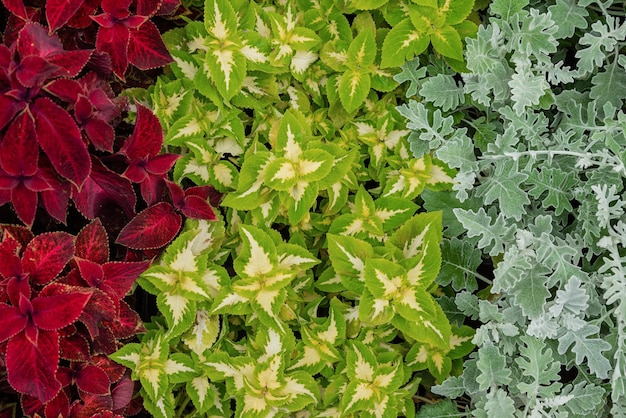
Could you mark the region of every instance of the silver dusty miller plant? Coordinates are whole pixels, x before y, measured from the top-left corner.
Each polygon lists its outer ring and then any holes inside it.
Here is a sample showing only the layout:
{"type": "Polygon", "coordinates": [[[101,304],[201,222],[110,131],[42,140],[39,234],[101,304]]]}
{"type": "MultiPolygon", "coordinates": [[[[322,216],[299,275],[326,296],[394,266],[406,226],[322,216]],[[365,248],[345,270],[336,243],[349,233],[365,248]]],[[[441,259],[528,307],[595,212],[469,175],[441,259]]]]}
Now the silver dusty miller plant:
{"type": "Polygon", "coordinates": [[[462,374],[432,388],[433,392],[458,401],[449,410],[467,410],[468,415],[479,417],[551,417],[626,416],[626,200],[624,187],[626,152],[624,100],[626,96],[626,27],[623,2],[580,0],[533,1],[525,0],[494,0],[490,7],[488,24],[480,27],[476,39],[468,39],[465,55],[468,71],[459,77],[451,73],[433,74],[416,60],[407,64],[397,80],[410,82],[407,92],[413,99],[399,108],[413,132],[409,141],[416,157],[430,153],[457,171],[453,193],[424,193],[424,206],[429,210],[444,208],[443,265],[438,279],[441,285],[451,283],[457,294],[447,296],[448,313],[461,322],[466,316],[481,323],[473,341],[479,348],[466,360],[462,374]],[[484,261],[493,265],[493,278],[471,273],[484,261]],[[481,287],[489,292],[474,292],[481,287]]]}

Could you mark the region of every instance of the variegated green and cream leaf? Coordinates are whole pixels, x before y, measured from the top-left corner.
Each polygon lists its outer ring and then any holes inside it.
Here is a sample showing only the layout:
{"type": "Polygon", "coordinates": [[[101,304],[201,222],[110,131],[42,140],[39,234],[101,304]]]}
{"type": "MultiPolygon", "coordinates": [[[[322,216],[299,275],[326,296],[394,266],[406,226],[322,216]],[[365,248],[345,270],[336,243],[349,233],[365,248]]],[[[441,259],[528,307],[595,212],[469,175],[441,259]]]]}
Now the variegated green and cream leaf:
{"type": "Polygon", "coordinates": [[[187,382],[185,388],[187,393],[191,399],[194,407],[200,413],[206,413],[210,408],[214,406],[216,397],[220,395],[215,385],[211,385],[209,378],[201,375],[193,378],[187,382]]]}
{"type": "Polygon", "coordinates": [[[410,19],[406,19],[393,26],[386,36],[382,46],[381,68],[398,67],[402,65],[405,61],[409,61],[426,50],[430,43],[430,38],[426,33],[415,28],[410,19]]]}
{"type": "Polygon", "coordinates": [[[372,257],[374,253],[372,246],[367,242],[351,237],[332,234],[328,234],[328,248],[329,256],[335,271],[340,277],[346,288],[358,294],[362,293],[365,286],[364,272],[366,260],[372,257]]]}

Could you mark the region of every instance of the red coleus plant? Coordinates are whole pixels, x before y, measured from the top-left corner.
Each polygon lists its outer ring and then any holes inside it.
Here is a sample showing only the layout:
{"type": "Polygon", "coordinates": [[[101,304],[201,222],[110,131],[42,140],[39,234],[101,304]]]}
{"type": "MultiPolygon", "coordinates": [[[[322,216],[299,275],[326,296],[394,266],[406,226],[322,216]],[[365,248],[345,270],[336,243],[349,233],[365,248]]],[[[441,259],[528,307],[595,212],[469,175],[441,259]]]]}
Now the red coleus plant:
{"type": "Polygon", "coordinates": [[[142,329],[140,318],[123,299],[129,291],[134,281],[150,265],[149,261],[129,262],[109,262],[108,237],[100,221],[96,220],[84,227],[76,237],[64,232],[45,233],[35,236],[23,227],[1,226],[0,257],[0,358],[7,371],[8,382],[14,390],[22,394],[23,412],[29,415],[68,416],[71,409],[89,410],[94,413],[101,410],[122,411],[130,404],[134,388],[125,377],[126,369],[107,359],[107,355],[119,348],[122,342],[142,329]],[[75,391],[79,392],[79,398],[70,402],[75,391]]]}
{"type": "Polygon", "coordinates": [[[9,27],[10,33],[18,31],[25,23],[44,17],[48,27],[50,32],[54,32],[65,26],[81,29],[83,41],[90,37],[84,35],[90,29],[96,33],[93,47],[99,52],[109,55],[111,70],[123,81],[129,63],[142,70],[155,68],[168,64],[172,59],[163,42],[158,29],[150,19],[157,15],[172,15],[180,4],[178,0],[52,0],[45,2],[43,11],[35,4],[22,0],[2,0],[3,5],[13,14],[9,27]]]}

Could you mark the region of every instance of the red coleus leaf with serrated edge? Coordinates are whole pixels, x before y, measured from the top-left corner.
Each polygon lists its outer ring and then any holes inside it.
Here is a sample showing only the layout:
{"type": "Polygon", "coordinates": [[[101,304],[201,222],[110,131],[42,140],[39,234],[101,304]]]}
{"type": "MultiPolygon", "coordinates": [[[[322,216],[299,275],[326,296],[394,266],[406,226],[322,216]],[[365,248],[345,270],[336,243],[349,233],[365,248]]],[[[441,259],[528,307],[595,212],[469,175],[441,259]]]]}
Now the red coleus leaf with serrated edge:
{"type": "Polygon", "coordinates": [[[75,255],[83,259],[89,260],[95,263],[101,264],[106,263],[109,259],[109,250],[107,233],[99,219],[95,219],[81,230],[76,236],[75,251],[75,255]]]}
{"type": "Polygon", "coordinates": [[[173,207],[168,202],[160,202],[146,209],[138,214],[121,230],[116,242],[133,249],[149,249],[162,247],[169,243],[176,235],[179,231],[182,223],[182,217],[176,213],[173,207]]]}
{"type": "Polygon", "coordinates": [[[25,20],[26,20],[28,16],[26,11],[26,7],[23,0],[2,0],[2,2],[9,11],[15,15],[25,20]]]}
{"type": "Polygon", "coordinates": [[[72,16],[77,12],[85,0],[46,0],[46,18],[51,32],[53,32],[67,23],[72,16]]]}
{"type": "Polygon", "coordinates": [[[172,62],[172,58],[160,35],[159,31],[155,24],[151,21],[147,21],[136,29],[130,29],[130,40],[128,48],[128,59],[131,64],[142,70],[147,70],[163,66],[172,62]]]}
{"type": "Polygon", "coordinates": [[[29,275],[30,280],[34,283],[41,285],[47,284],[59,275],[74,255],[74,237],[66,232],[53,232],[41,234],[32,239],[25,249],[22,258],[22,263],[23,271],[29,275]]]}
{"type": "Polygon", "coordinates": [[[91,394],[100,395],[106,395],[110,394],[110,382],[106,372],[95,365],[82,363],[84,364],[75,364],[74,377],[77,385],[80,390],[91,394]]]}
{"type": "Polygon", "coordinates": [[[33,323],[39,328],[45,330],[58,330],[76,321],[80,316],[91,297],[92,292],[75,291],[70,293],[53,295],[54,296],[40,296],[31,300],[32,308],[31,314],[33,323]]]}
{"type": "MultiPolygon", "coordinates": [[[[174,14],[180,5],[180,1],[178,0],[162,0],[161,5],[158,10],[157,15],[167,16],[170,15],[174,14]]],[[[147,0],[148,3],[151,0],[147,0]]]]}
{"type": "Polygon", "coordinates": [[[155,156],[160,152],[163,141],[163,131],[159,120],[150,109],[136,102],[137,113],[135,125],[132,133],[125,142],[119,152],[121,154],[128,158],[129,161],[137,160],[155,156]]]}
{"type": "Polygon", "coordinates": [[[37,140],[42,149],[46,154],[57,173],[79,188],[86,182],[91,170],[91,159],[85,143],[82,138],[80,131],[74,120],[64,109],[47,98],[38,98],[30,108],[35,115],[37,140]]]}
{"type": "Polygon", "coordinates": [[[174,206],[187,217],[192,218],[210,220],[215,220],[216,216],[214,210],[207,201],[207,197],[210,189],[200,188],[191,188],[185,191],[177,184],[167,180],[167,184],[174,206]]]}
{"type": "Polygon", "coordinates": [[[74,362],[88,362],[91,358],[90,347],[87,339],[81,334],[76,333],[70,336],[66,336],[60,339],[60,354],[62,359],[68,360],[74,362]]]}
{"type": "Polygon", "coordinates": [[[98,337],[100,331],[99,324],[102,322],[114,321],[117,316],[117,311],[115,301],[110,298],[106,293],[97,289],[93,289],[90,303],[85,308],[78,320],[86,326],[92,340],[98,337]]]}
{"type": "Polygon", "coordinates": [[[81,275],[90,286],[97,288],[105,292],[114,300],[120,300],[126,295],[139,275],[149,267],[150,261],[140,262],[108,262],[101,265],[97,263],[84,259],[76,258],[76,262],[80,271],[81,275]]]}
{"type": "Polygon", "coordinates": [[[51,189],[42,191],[39,193],[44,207],[48,213],[50,215],[61,223],[66,223],[67,212],[70,195],[70,182],[61,179],[56,173],[49,162],[44,162],[40,161],[39,169],[39,173],[49,185],[51,189]]]}
{"type": "Polygon", "coordinates": [[[88,219],[95,219],[99,214],[104,205],[112,203],[120,207],[129,218],[133,215],[136,202],[136,198],[131,182],[104,166],[97,158],[92,157],[92,169],[83,186],[80,190],[73,186],[72,197],[77,209],[88,219]]]}
{"type": "Polygon", "coordinates": [[[106,372],[109,381],[113,383],[119,382],[124,376],[128,370],[126,367],[119,364],[112,360],[106,355],[93,355],[90,362],[106,372]]]}
{"type": "Polygon", "coordinates": [[[116,338],[121,339],[126,339],[131,337],[140,332],[144,332],[145,330],[139,316],[127,303],[120,299],[119,304],[119,314],[115,321],[112,321],[108,323],[109,328],[116,338]]]}
{"type": "Polygon", "coordinates": [[[39,150],[37,143],[35,129],[35,122],[32,116],[29,112],[22,112],[13,122],[8,128],[0,145],[0,168],[9,175],[18,176],[32,176],[37,173],[39,150]]]}
{"type": "MultiPolygon", "coordinates": [[[[135,382],[127,375],[114,385],[112,390],[113,406],[113,411],[123,411],[130,405],[132,400],[135,393],[135,382]]],[[[135,415],[130,411],[124,411],[128,412],[128,416],[135,415]]]]}

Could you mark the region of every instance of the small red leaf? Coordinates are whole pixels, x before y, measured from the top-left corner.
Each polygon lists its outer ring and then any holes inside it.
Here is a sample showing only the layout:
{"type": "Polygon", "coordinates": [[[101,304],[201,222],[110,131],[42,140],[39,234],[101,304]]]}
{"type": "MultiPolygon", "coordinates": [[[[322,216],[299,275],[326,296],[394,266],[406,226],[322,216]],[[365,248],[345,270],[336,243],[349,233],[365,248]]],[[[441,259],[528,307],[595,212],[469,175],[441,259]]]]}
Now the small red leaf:
{"type": "Polygon", "coordinates": [[[46,3],[46,18],[51,32],[53,32],[64,25],[78,10],[84,1],[85,0],[48,0],[46,3]]]}
{"type": "Polygon", "coordinates": [[[114,128],[104,120],[95,118],[90,118],[84,123],[83,127],[90,141],[96,149],[102,151],[113,152],[113,145],[115,138],[114,128]]]}
{"type": "Polygon", "coordinates": [[[76,291],[71,293],[55,295],[56,296],[41,296],[32,300],[33,310],[32,317],[35,324],[38,328],[50,331],[60,329],[71,324],[78,319],[91,296],[91,292],[80,292],[76,291]]]}
{"type": "Polygon", "coordinates": [[[23,101],[19,101],[12,97],[5,95],[0,95],[0,129],[3,129],[14,117],[17,114],[23,109],[24,109],[25,105],[23,101]]]}
{"type": "Polygon", "coordinates": [[[128,66],[128,58],[127,53],[130,40],[130,36],[129,29],[123,25],[115,25],[111,27],[107,27],[101,26],[98,31],[96,38],[96,47],[99,51],[108,53],[111,58],[111,66],[113,71],[120,79],[124,80],[124,74],[128,66]]]}
{"type": "Polygon", "coordinates": [[[19,333],[12,338],[7,345],[6,354],[6,368],[8,375],[8,380],[12,387],[19,392],[30,395],[45,403],[53,398],[61,388],[61,384],[55,376],[59,360],[59,343],[57,331],[40,331],[37,345],[32,344],[26,337],[24,333],[19,333]]]}
{"type": "Polygon", "coordinates": [[[88,341],[82,334],[74,334],[73,335],[66,337],[60,339],[60,352],[63,359],[74,362],[86,362],[91,359],[90,348],[88,341]]]}
{"type": "Polygon", "coordinates": [[[108,261],[109,257],[108,237],[106,231],[101,223],[100,219],[96,219],[82,229],[77,235],[75,244],[76,248],[75,252],[76,256],[86,259],[99,264],[103,264],[108,261]]]}
{"type": "Polygon", "coordinates": [[[49,78],[59,70],[59,68],[52,64],[45,58],[35,55],[30,55],[23,58],[20,63],[15,72],[18,81],[25,87],[31,88],[42,84],[49,78]]]}
{"type": "Polygon", "coordinates": [[[64,417],[69,416],[70,408],[68,396],[61,390],[53,399],[45,404],[44,413],[46,417],[64,417]]]}
{"type": "Polygon", "coordinates": [[[31,108],[35,111],[36,128],[37,138],[42,149],[46,153],[55,169],[58,173],[80,188],[88,177],[91,169],[89,153],[75,122],[67,111],[47,98],[39,98],[31,108]]]}
{"type": "Polygon", "coordinates": [[[147,21],[137,29],[130,31],[130,42],[128,48],[128,60],[136,67],[142,70],[147,70],[163,66],[172,62],[172,58],[165,45],[155,24],[150,21],[147,21]]]}
{"type": "Polygon", "coordinates": [[[136,102],[137,114],[135,126],[132,135],[128,137],[120,151],[120,153],[128,157],[131,161],[138,160],[157,155],[161,150],[163,139],[163,131],[159,120],[150,109],[136,102]]]}
{"type": "Polygon", "coordinates": [[[11,195],[12,204],[15,211],[18,216],[23,223],[28,226],[32,226],[36,213],[38,198],[37,192],[29,190],[23,183],[20,183],[13,188],[11,195]]]}
{"type": "Polygon", "coordinates": [[[169,203],[164,202],[160,202],[144,210],[137,215],[123,228],[118,237],[116,242],[133,249],[150,249],[163,247],[171,241],[176,235],[180,229],[182,222],[181,216],[177,214],[169,203]]]}
{"type": "Polygon", "coordinates": [[[110,14],[117,19],[123,19],[129,16],[130,14],[129,8],[132,0],[102,0],[101,5],[102,9],[105,13],[110,14]]]}
{"type": "Polygon", "coordinates": [[[115,362],[105,355],[93,355],[91,359],[92,364],[97,366],[106,372],[109,381],[114,383],[120,381],[128,369],[126,367],[119,364],[115,362]]]}
{"type": "Polygon", "coordinates": [[[132,337],[138,333],[144,331],[144,328],[139,315],[135,311],[131,309],[129,305],[122,300],[120,300],[120,313],[117,319],[108,323],[110,329],[117,339],[124,339],[132,337]]]}
{"type": "Polygon", "coordinates": [[[153,0],[136,0],[137,15],[144,16],[153,16],[162,6],[162,0],[157,1],[153,0]]]}
{"type": "Polygon", "coordinates": [[[136,199],[131,182],[105,167],[97,158],[93,158],[92,162],[93,164],[91,172],[80,191],[74,188],[72,197],[77,208],[83,215],[89,219],[95,219],[106,204],[112,203],[120,207],[129,218],[133,215],[136,202],[136,199]]]}
{"type": "Polygon", "coordinates": [[[164,175],[168,173],[174,164],[182,155],[176,154],[166,153],[168,154],[161,154],[149,159],[145,165],[145,170],[155,175],[164,175]]]}
{"type": "Polygon", "coordinates": [[[144,272],[150,265],[149,261],[143,262],[109,262],[102,265],[102,269],[104,273],[104,280],[99,288],[115,299],[123,299],[130,290],[133,284],[142,272],[144,272]]]}
{"type": "Polygon", "coordinates": [[[17,43],[17,50],[20,56],[23,58],[30,55],[35,55],[44,58],[63,51],[63,46],[60,40],[55,36],[51,36],[43,26],[37,23],[27,22],[20,32],[17,43]]]}
{"type": "Polygon", "coordinates": [[[78,258],[74,258],[77,264],[81,275],[85,281],[90,285],[88,286],[99,288],[101,283],[104,279],[104,272],[102,267],[100,264],[93,262],[89,260],[78,258]]]}
{"type": "Polygon", "coordinates": [[[110,382],[105,371],[94,365],[86,364],[76,372],[76,383],[79,389],[90,394],[101,395],[106,395],[110,393],[110,382]]]}
{"type": "Polygon", "coordinates": [[[172,15],[177,9],[180,5],[180,1],[178,0],[163,0],[157,14],[160,15],[165,16],[172,15]]]}
{"type": "Polygon", "coordinates": [[[189,218],[209,220],[215,220],[217,219],[214,211],[207,201],[198,196],[192,196],[194,195],[185,197],[184,205],[180,209],[185,216],[189,218]]]}
{"type": "Polygon", "coordinates": [[[89,60],[92,54],[93,50],[71,50],[56,54],[47,58],[48,62],[61,68],[62,69],[54,73],[55,77],[63,76],[64,77],[76,77],[85,66],[89,60]]]}
{"type": "Polygon", "coordinates": [[[117,311],[115,303],[106,293],[97,289],[93,289],[92,297],[80,316],[79,321],[85,324],[92,340],[98,337],[100,331],[98,324],[103,321],[111,321],[115,319],[117,311]]]}
{"type": "Polygon", "coordinates": [[[18,307],[8,305],[4,304],[0,304],[0,342],[4,341],[14,336],[22,331],[25,327],[28,320],[28,317],[22,313],[18,307]]]}
{"type": "Polygon", "coordinates": [[[2,2],[9,11],[15,15],[25,20],[28,18],[25,5],[23,0],[2,0],[2,2]]]}
{"type": "Polygon", "coordinates": [[[120,382],[116,384],[112,391],[113,405],[113,410],[118,411],[123,409],[127,407],[130,403],[134,395],[135,383],[126,375],[120,382]]]}
{"type": "Polygon", "coordinates": [[[29,112],[22,112],[11,124],[7,130],[0,146],[0,166],[6,173],[16,176],[33,176],[37,171],[39,151],[36,138],[34,121],[29,112]]]}
{"type": "Polygon", "coordinates": [[[60,78],[62,79],[57,79],[47,84],[44,88],[49,93],[66,102],[71,104],[75,103],[78,98],[78,95],[84,93],[81,85],[78,81],[70,79],[64,78],[60,78]]]}
{"type": "Polygon", "coordinates": [[[34,283],[41,284],[46,284],[55,278],[64,268],[74,255],[74,237],[66,232],[52,232],[38,235],[27,246],[22,257],[23,271],[29,273],[30,278],[34,283]]]}
{"type": "Polygon", "coordinates": [[[40,164],[39,170],[41,175],[51,187],[51,190],[48,190],[40,192],[40,197],[42,198],[43,204],[48,214],[60,222],[65,224],[70,193],[70,186],[69,182],[62,180],[57,176],[52,167],[46,166],[40,164]]]}

